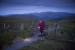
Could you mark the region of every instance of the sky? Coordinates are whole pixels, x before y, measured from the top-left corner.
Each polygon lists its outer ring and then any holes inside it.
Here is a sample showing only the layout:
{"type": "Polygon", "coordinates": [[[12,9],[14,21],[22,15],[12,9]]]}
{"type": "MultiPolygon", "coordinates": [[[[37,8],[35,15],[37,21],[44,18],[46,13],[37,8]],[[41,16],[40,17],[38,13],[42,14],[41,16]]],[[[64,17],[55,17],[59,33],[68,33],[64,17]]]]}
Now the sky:
{"type": "Polygon", "coordinates": [[[35,13],[48,12],[62,12],[75,13],[75,0],[0,0],[0,15],[4,15],[17,14],[22,14],[35,13]]]}

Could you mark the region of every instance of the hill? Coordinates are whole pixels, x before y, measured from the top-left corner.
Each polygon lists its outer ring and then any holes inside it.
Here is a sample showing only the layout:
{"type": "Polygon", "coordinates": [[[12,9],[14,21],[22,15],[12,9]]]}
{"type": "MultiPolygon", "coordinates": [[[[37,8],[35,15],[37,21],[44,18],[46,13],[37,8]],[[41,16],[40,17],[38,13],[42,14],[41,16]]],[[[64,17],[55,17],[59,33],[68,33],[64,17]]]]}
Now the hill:
{"type": "Polygon", "coordinates": [[[0,18],[6,18],[3,20],[9,19],[7,20],[11,19],[9,20],[16,19],[23,20],[27,19],[36,20],[36,19],[47,20],[59,21],[64,20],[74,20],[75,18],[75,14],[73,13],[60,12],[44,12],[40,13],[36,13],[24,14],[13,14],[5,16],[1,16],[0,18]]]}

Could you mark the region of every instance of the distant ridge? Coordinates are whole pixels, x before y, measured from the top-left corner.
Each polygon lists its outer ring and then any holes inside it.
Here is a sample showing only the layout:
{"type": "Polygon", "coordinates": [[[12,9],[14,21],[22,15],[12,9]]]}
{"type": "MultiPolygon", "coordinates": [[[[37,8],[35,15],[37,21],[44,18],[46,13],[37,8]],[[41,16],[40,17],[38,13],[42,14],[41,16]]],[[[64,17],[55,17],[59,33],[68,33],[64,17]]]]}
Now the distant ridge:
{"type": "Polygon", "coordinates": [[[12,15],[3,16],[1,16],[9,19],[10,18],[23,19],[36,19],[49,20],[53,20],[57,21],[70,19],[68,20],[73,19],[75,19],[75,14],[73,13],[61,12],[43,12],[41,13],[36,13],[24,14],[10,14],[12,15]]]}

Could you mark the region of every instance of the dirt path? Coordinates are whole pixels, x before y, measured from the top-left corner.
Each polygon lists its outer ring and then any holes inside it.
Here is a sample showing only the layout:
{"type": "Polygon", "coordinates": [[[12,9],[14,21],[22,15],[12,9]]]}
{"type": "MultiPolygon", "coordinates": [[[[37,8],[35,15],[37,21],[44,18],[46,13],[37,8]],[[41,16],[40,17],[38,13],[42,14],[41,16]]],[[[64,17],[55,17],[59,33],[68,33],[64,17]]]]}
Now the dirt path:
{"type": "MultiPolygon", "coordinates": [[[[29,45],[35,41],[40,40],[38,39],[42,40],[46,40],[45,39],[44,37],[39,37],[40,33],[38,32],[37,32],[34,34],[35,35],[29,38],[23,39],[20,41],[15,42],[9,46],[3,48],[3,50],[18,50],[24,47],[25,46],[29,45]]],[[[55,29],[53,28],[51,29],[49,30],[51,30],[55,29]]]]}
{"type": "Polygon", "coordinates": [[[20,41],[16,42],[5,48],[2,50],[18,50],[25,46],[29,45],[35,41],[40,40],[38,39],[44,40],[46,38],[42,37],[37,36],[40,34],[36,33],[33,37],[24,39],[21,40],[23,41],[20,41]]]}

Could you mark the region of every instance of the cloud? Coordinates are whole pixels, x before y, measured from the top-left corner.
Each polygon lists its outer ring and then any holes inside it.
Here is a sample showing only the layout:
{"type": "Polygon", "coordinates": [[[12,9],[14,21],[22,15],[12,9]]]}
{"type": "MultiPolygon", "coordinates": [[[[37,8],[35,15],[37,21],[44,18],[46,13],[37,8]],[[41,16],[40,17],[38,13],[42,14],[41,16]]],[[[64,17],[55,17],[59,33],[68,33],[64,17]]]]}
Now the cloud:
{"type": "Polygon", "coordinates": [[[7,16],[7,14],[20,13],[18,14],[25,13],[31,13],[34,12],[32,13],[37,12],[43,12],[47,11],[58,12],[66,12],[75,13],[75,0],[0,0],[0,16],[2,14],[6,14],[7,16]]]}
{"type": "Polygon", "coordinates": [[[24,14],[35,13],[48,12],[64,12],[75,13],[75,11],[72,10],[74,9],[63,9],[50,7],[38,6],[8,6],[4,7],[3,8],[1,7],[0,11],[0,15],[4,15],[17,14],[24,14]]]}
{"type": "Polygon", "coordinates": [[[34,6],[36,5],[40,6],[38,5],[45,6],[55,6],[58,7],[56,6],[60,7],[59,6],[63,7],[61,6],[66,7],[64,6],[70,7],[68,6],[74,7],[75,5],[75,0],[1,0],[2,3],[5,4],[3,3],[16,4],[29,5],[34,5],[34,6]]]}

